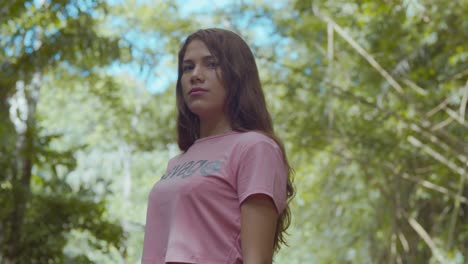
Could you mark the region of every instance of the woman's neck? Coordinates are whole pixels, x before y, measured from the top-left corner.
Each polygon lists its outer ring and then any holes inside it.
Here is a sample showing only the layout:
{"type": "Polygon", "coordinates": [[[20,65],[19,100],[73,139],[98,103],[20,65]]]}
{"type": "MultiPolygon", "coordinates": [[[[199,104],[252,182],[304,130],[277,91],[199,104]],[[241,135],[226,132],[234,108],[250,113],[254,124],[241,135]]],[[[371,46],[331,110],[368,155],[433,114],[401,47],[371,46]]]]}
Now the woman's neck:
{"type": "Polygon", "coordinates": [[[200,138],[202,138],[216,135],[223,134],[232,130],[230,123],[227,119],[228,118],[222,118],[218,120],[203,121],[203,119],[200,123],[200,138]]]}

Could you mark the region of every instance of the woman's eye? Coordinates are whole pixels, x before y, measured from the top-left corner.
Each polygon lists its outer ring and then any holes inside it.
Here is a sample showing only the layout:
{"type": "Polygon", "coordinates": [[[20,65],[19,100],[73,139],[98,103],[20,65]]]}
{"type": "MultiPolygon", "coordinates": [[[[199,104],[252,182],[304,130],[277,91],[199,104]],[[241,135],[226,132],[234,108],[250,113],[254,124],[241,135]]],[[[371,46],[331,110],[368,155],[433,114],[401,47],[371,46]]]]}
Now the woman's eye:
{"type": "Polygon", "coordinates": [[[185,65],[186,66],[183,66],[182,70],[184,71],[182,72],[188,71],[193,69],[193,66],[191,65],[185,65]]]}
{"type": "Polygon", "coordinates": [[[219,65],[215,62],[209,62],[208,65],[208,67],[213,68],[215,68],[219,65]]]}

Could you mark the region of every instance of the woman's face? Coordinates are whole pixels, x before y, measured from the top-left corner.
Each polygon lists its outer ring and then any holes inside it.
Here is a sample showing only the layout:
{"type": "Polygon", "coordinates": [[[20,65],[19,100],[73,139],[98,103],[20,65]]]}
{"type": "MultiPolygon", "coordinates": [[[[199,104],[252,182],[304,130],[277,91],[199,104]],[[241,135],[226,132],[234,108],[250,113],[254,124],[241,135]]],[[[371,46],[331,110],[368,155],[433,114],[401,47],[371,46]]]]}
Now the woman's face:
{"type": "Polygon", "coordinates": [[[216,58],[210,52],[204,42],[197,40],[193,40],[188,45],[185,52],[182,63],[183,72],[181,78],[182,91],[184,100],[190,110],[202,119],[209,118],[215,118],[224,115],[224,104],[226,96],[226,90],[221,79],[222,74],[216,58]]]}

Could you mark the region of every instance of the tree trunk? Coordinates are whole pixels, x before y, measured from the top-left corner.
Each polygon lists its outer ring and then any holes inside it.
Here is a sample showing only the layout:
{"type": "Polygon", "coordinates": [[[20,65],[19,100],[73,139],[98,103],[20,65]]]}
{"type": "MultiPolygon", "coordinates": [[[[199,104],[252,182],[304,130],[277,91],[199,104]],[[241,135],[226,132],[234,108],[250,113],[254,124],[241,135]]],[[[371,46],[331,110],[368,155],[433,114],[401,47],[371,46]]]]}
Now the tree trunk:
{"type": "Polygon", "coordinates": [[[21,127],[21,119],[17,117],[16,123],[17,123],[16,131],[18,135],[16,143],[16,151],[7,154],[13,156],[13,172],[11,176],[12,190],[12,211],[10,216],[6,220],[6,224],[2,227],[10,229],[5,240],[7,246],[4,258],[4,263],[16,263],[22,251],[22,229],[25,217],[27,205],[28,204],[31,190],[30,185],[33,163],[33,158],[35,154],[34,141],[36,134],[36,122],[35,118],[39,85],[38,84],[39,75],[36,75],[31,84],[19,86],[16,96],[25,98],[26,105],[21,105],[18,100],[17,104],[18,110],[26,114],[26,119],[21,127]]]}

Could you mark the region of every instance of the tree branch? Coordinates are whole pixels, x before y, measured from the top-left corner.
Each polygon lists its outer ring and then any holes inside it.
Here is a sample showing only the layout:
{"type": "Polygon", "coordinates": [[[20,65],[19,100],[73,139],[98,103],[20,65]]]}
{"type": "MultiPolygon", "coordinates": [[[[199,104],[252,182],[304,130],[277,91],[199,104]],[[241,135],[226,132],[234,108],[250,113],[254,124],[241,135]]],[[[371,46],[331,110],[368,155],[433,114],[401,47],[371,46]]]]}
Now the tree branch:
{"type": "Polygon", "coordinates": [[[445,261],[439,250],[436,246],[433,240],[430,236],[425,230],[414,218],[410,217],[408,217],[408,221],[410,225],[416,232],[424,241],[427,244],[436,260],[441,263],[445,263],[445,261]]]}
{"type": "Polygon", "coordinates": [[[402,173],[401,176],[403,178],[419,184],[422,186],[427,188],[433,190],[451,197],[455,199],[455,200],[459,199],[461,203],[468,204],[468,198],[463,196],[458,193],[458,194],[454,193],[446,188],[423,179],[419,178],[412,177],[408,174],[406,173],[402,173]]]}
{"type": "Polygon", "coordinates": [[[443,164],[444,164],[462,177],[467,177],[465,170],[447,159],[442,155],[428,146],[422,143],[421,141],[414,137],[410,135],[408,138],[409,142],[416,147],[420,147],[421,148],[428,154],[443,164]]]}
{"type": "Polygon", "coordinates": [[[458,115],[457,113],[449,108],[446,108],[444,111],[452,118],[460,124],[466,128],[468,128],[468,126],[465,122],[463,117],[458,115]]]}
{"type": "Polygon", "coordinates": [[[462,119],[463,121],[465,118],[466,108],[468,101],[468,81],[467,79],[464,89],[464,93],[460,104],[460,108],[459,112],[462,119]]]}
{"type": "Polygon", "coordinates": [[[377,70],[380,74],[390,85],[393,88],[401,95],[405,94],[404,93],[403,89],[397,81],[377,62],[372,55],[371,55],[365,50],[344,30],[340,26],[336,24],[334,20],[324,15],[319,11],[317,6],[313,4],[313,11],[315,15],[325,22],[332,26],[337,33],[345,40],[362,56],[370,63],[373,68],[377,70]]]}
{"type": "Polygon", "coordinates": [[[447,105],[449,101],[448,102],[448,98],[447,98],[439,104],[427,113],[426,112],[426,117],[430,117],[442,109],[447,105]]]}

